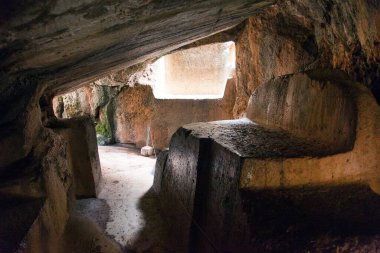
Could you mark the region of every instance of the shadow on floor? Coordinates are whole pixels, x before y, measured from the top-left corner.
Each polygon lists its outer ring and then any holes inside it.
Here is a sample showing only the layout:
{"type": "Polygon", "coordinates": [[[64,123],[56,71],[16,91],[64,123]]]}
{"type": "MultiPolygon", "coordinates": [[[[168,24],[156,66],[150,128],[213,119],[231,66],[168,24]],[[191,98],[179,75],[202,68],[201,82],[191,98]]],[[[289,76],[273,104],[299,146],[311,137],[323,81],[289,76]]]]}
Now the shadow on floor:
{"type": "Polygon", "coordinates": [[[59,253],[64,253],[68,252],[75,253],[182,253],[182,251],[173,249],[169,239],[166,227],[166,222],[162,217],[159,208],[159,200],[151,187],[139,201],[138,208],[141,212],[145,223],[142,229],[136,237],[135,242],[129,247],[124,248],[118,243],[111,236],[106,233],[106,224],[111,220],[110,209],[106,200],[92,198],[88,199],[84,199],[76,201],[76,206],[72,212],[66,227],[65,232],[59,244],[60,249],[59,253]]]}
{"type": "Polygon", "coordinates": [[[105,234],[105,228],[109,215],[109,207],[105,201],[97,199],[86,199],[77,201],[77,205],[71,214],[65,229],[65,231],[59,243],[57,252],[62,253],[124,253],[124,252],[119,244],[105,234]]]}
{"type": "Polygon", "coordinates": [[[139,201],[138,208],[143,215],[145,221],[145,225],[138,235],[136,241],[130,250],[126,252],[141,253],[182,253],[184,252],[173,249],[173,245],[170,241],[167,229],[167,224],[160,211],[159,205],[159,201],[156,194],[154,193],[153,188],[150,188],[143,196],[139,201]]]}

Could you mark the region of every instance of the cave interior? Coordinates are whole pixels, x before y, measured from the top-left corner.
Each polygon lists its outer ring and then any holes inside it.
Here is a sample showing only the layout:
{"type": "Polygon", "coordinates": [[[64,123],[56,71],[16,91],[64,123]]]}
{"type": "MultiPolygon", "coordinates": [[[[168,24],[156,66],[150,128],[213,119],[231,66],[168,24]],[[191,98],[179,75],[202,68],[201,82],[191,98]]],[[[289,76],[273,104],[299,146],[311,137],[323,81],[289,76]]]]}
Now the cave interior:
{"type": "Polygon", "coordinates": [[[59,0],[51,1],[3,0],[0,4],[0,253],[93,253],[140,253],[174,252],[178,253],[331,252],[380,252],[380,2],[376,0],[205,0],[201,1],[161,0],[59,0]],[[121,185],[121,174],[109,174],[110,166],[122,172],[128,165],[134,181],[115,194],[104,182],[121,185]],[[123,221],[128,228],[142,228],[134,242],[115,233],[123,228],[123,221]],[[87,217],[102,217],[100,223],[87,217]]]}

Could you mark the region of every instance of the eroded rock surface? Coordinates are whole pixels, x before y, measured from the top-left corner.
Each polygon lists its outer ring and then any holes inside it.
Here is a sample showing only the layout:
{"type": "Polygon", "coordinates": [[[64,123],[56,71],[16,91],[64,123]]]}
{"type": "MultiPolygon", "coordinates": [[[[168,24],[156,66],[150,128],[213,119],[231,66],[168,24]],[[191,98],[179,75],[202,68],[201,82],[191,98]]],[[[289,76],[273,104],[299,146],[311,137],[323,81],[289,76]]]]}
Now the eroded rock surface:
{"type": "Polygon", "coordinates": [[[68,143],[67,147],[68,157],[68,162],[73,175],[73,186],[76,196],[80,198],[87,197],[96,197],[101,178],[101,173],[100,164],[96,139],[96,135],[93,122],[91,118],[81,117],[82,118],[69,119],[52,122],[51,121],[50,126],[54,126],[55,131],[62,135],[68,143]]]}
{"type": "Polygon", "coordinates": [[[75,1],[41,2],[32,4],[28,3],[22,3],[18,5],[8,1],[1,3],[1,32],[4,39],[1,45],[3,60],[0,66],[12,75],[28,75],[39,74],[39,78],[51,81],[50,88],[55,91],[62,90],[62,85],[67,87],[74,84],[82,83],[113,69],[132,65],[147,59],[161,55],[195,40],[203,38],[236,25],[250,15],[274,2],[270,0],[252,1],[240,0],[231,2],[227,1],[193,1],[189,2],[177,1],[129,1],[125,2],[115,1],[100,4],[96,1],[79,2],[75,1]]]}
{"type": "MultiPolygon", "coordinates": [[[[325,0],[277,1],[276,5],[267,9],[275,1],[178,1],[109,1],[102,3],[91,1],[2,1],[0,5],[0,80],[0,191],[8,198],[44,199],[40,213],[21,225],[26,226],[34,219],[33,225],[27,230],[23,227],[19,231],[29,231],[23,236],[22,250],[28,252],[57,252],[55,243],[62,234],[69,216],[69,209],[73,201],[73,177],[68,164],[69,157],[66,139],[48,126],[49,118],[53,117],[51,97],[71,90],[80,84],[98,79],[108,73],[164,54],[197,40],[234,26],[253,14],[258,15],[249,18],[237,42],[237,95],[233,116],[239,117],[245,114],[249,98],[256,87],[274,77],[320,67],[338,68],[347,72],[351,80],[362,82],[353,95],[362,97],[358,101],[358,125],[353,150],[328,159],[306,158],[269,161],[248,164],[243,189],[265,191],[257,196],[254,203],[264,218],[262,229],[276,227],[267,234],[296,231],[293,238],[261,240],[257,245],[266,250],[281,250],[308,230],[277,221],[272,227],[265,222],[282,213],[267,214],[266,210],[283,209],[286,215],[301,210],[295,220],[305,218],[313,206],[308,204],[309,193],[298,198],[299,189],[274,196],[267,190],[313,183],[319,183],[316,188],[307,187],[316,197],[311,199],[320,200],[327,209],[336,210],[325,215],[346,214],[339,211],[345,209],[347,213],[335,228],[349,219],[361,227],[368,227],[367,234],[358,235],[359,230],[342,239],[341,233],[335,237],[325,230],[316,237],[307,237],[306,241],[318,242],[316,246],[303,244],[294,250],[337,251],[341,248],[366,252],[378,249],[377,224],[378,197],[371,192],[367,184],[369,174],[371,189],[379,193],[378,130],[378,104],[373,103],[373,96],[361,88],[371,87],[374,94],[379,98],[379,2],[374,0],[350,1],[325,0]],[[248,177],[256,168],[265,168],[277,180],[265,181],[267,173],[262,173],[260,177],[248,177]],[[359,220],[355,221],[356,208],[367,208],[359,210],[359,220]],[[332,201],[342,196],[343,204],[332,201]],[[331,182],[345,183],[332,188],[331,182]],[[319,174],[312,174],[322,168],[327,169],[319,174]],[[301,174],[307,166],[306,177],[301,174]],[[335,193],[323,195],[321,191],[335,193]],[[328,168],[340,168],[334,172],[328,168]],[[265,207],[260,210],[260,201],[265,207]],[[372,223],[366,219],[374,217],[372,223]]],[[[182,202],[168,201],[168,206],[178,207],[182,203],[191,210],[196,206],[195,217],[210,231],[218,231],[212,237],[221,239],[215,245],[230,238],[222,228],[234,228],[230,223],[234,207],[230,201],[237,190],[238,174],[229,175],[231,168],[237,168],[239,157],[237,153],[227,152],[223,145],[206,141],[207,150],[197,146],[206,140],[183,133],[184,137],[196,139],[177,152],[184,166],[185,175],[167,174],[168,179],[178,178],[186,188],[166,186],[167,191],[175,190],[184,195],[182,202]],[[196,154],[189,158],[187,150],[215,154],[214,158],[202,160],[208,165],[197,167],[196,154]],[[194,167],[205,168],[199,181],[194,181],[194,167]],[[221,183],[208,185],[213,178],[221,183]],[[219,216],[220,204],[226,207],[219,216]],[[222,200],[225,192],[230,198],[222,200]],[[212,201],[204,200],[209,196],[212,201]]],[[[190,237],[195,246],[205,250],[215,249],[194,231],[189,219],[184,219],[174,218],[180,228],[191,228],[190,237]]],[[[312,227],[325,217],[312,214],[308,224],[312,227]]],[[[99,116],[109,117],[113,105],[109,104],[99,116]]],[[[97,114],[96,105],[83,111],[97,114]]],[[[180,238],[187,242],[188,236],[179,233],[180,238]]],[[[254,198],[250,196],[247,200],[248,209],[254,198]]],[[[245,237],[238,232],[231,236],[245,237]]],[[[103,83],[110,83],[108,79],[102,79],[103,83]]],[[[1,203],[8,205],[2,198],[1,203]]]]}
{"type": "Polygon", "coordinates": [[[355,141],[356,120],[357,111],[354,99],[354,92],[344,73],[335,72],[332,74],[327,71],[316,70],[300,74],[285,76],[273,79],[258,87],[252,95],[249,101],[249,105],[247,109],[247,117],[253,121],[269,128],[279,128],[285,130],[293,135],[303,139],[318,142],[322,142],[335,149],[341,151],[351,149],[355,141]]]}
{"type": "MultiPolygon", "coordinates": [[[[333,138],[328,140],[328,134],[316,136],[312,127],[307,128],[315,139],[310,139],[292,131],[288,121],[281,121],[276,117],[263,120],[263,125],[247,120],[220,121],[185,125],[173,135],[167,159],[163,154],[156,168],[154,187],[160,199],[161,207],[172,222],[171,235],[181,239],[181,246],[188,252],[335,252],[343,248],[349,252],[364,252],[375,249],[379,246],[380,198],[378,194],[378,176],[380,160],[376,157],[380,144],[375,137],[380,129],[378,122],[380,110],[369,90],[354,82],[350,82],[334,71],[303,73],[277,78],[258,88],[272,90],[272,84],[279,80],[296,80],[294,86],[307,85],[308,81],[294,77],[305,75],[312,79],[319,92],[311,92],[304,108],[313,108],[315,100],[325,101],[332,92],[322,93],[323,89],[330,90],[332,85],[339,90],[346,89],[357,96],[346,98],[344,93],[336,92],[332,98],[353,110],[342,110],[344,127],[352,127],[356,132],[355,143],[345,142],[344,146],[332,145],[333,138]],[[322,87],[317,84],[322,80],[331,82],[322,87]],[[350,125],[351,119],[357,118],[358,124],[350,125]],[[371,207],[366,207],[366,203],[371,203],[371,207]],[[312,74],[319,73],[318,78],[312,74]]],[[[257,90],[249,104],[251,118],[263,119],[271,109],[267,92],[257,90]]],[[[291,93],[287,98],[287,105],[278,103],[273,111],[279,115],[289,106],[302,100],[304,93],[291,93]]],[[[307,115],[311,118],[322,119],[319,114],[306,113],[302,110],[292,109],[295,119],[307,115]]],[[[329,131],[330,120],[320,120],[322,129],[329,131]]],[[[325,110],[326,116],[336,117],[334,110],[325,110]]],[[[352,138],[352,133],[346,136],[352,138]]]]}
{"type": "Polygon", "coordinates": [[[133,88],[127,88],[121,91],[116,100],[115,124],[116,128],[115,136],[117,141],[123,143],[134,143],[139,147],[145,146],[147,137],[147,128],[150,127],[153,146],[158,149],[163,149],[169,146],[169,142],[172,135],[181,125],[187,124],[193,122],[206,121],[222,119],[232,119],[232,110],[234,101],[235,85],[233,78],[227,84],[223,99],[211,100],[195,100],[189,99],[185,100],[175,99],[156,99],[153,94],[151,87],[147,86],[137,86],[133,88]]]}
{"type": "Polygon", "coordinates": [[[358,1],[353,0],[342,3],[342,1],[306,0],[304,1],[279,1],[259,15],[249,18],[243,31],[236,42],[237,68],[237,98],[234,110],[235,118],[243,115],[247,106],[250,95],[260,85],[277,76],[295,73],[309,69],[320,68],[331,68],[340,69],[348,73],[351,79],[362,83],[368,87],[379,88],[380,36],[378,25],[380,18],[380,7],[379,2],[370,0],[358,1]]]}
{"type": "MultiPolygon", "coordinates": [[[[202,99],[198,100],[190,99],[159,99],[155,98],[152,87],[148,85],[141,85],[143,75],[139,74],[139,79],[133,81],[126,77],[122,73],[118,73],[119,77],[124,77],[124,81],[112,86],[105,85],[103,80],[98,81],[67,94],[55,97],[53,100],[53,107],[57,108],[55,115],[59,116],[59,109],[63,110],[61,114],[63,118],[69,118],[81,116],[89,116],[108,129],[111,138],[112,136],[116,142],[123,143],[134,143],[138,147],[142,147],[146,145],[147,135],[147,129],[150,128],[151,134],[151,141],[148,145],[153,145],[157,149],[163,149],[169,146],[169,142],[172,135],[180,126],[194,122],[202,122],[216,120],[229,119],[233,118],[232,111],[235,100],[235,89],[236,83],[234,78],[228,80],[226,86],[223,99],[202,99]],[[102,82],[101,86],[96,82],[102,82]]],[[[149,79],[149,73],[144,76],[149,79]]]]}

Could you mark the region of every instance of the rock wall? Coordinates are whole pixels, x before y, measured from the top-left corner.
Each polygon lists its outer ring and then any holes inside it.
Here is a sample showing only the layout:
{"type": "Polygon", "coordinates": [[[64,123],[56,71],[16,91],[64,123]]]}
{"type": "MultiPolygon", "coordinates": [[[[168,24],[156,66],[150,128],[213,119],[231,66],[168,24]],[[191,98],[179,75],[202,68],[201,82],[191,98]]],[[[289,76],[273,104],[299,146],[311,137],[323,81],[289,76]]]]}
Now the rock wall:
{"type": "MultiPolygon", "coordinates": [[[[262,122],[255,122],[245,119],[196,123],[183,126],[173,136],[168,153],[160,154],[156,169],[153,189],[158,193],[162,210],[170,215],[172,238],[182,238],[182,252],[324,252],[339,252],[342,248],[346,252],[376,252],[380,242],[380,212],[379,180],[380,162],[379,154],[380,109],[368,88],[352,81],[340,72],[315,70],[276,78],[260,86],[253,95],[248,107],[256,113],[248,115],[262,122]],[[262,90],[272,91],[275,84],[282,85],[297,86],[309,85],[309,91],[284,94],[287,103],[282,103],[280,98],[270,101],[277,95],[270,95],[262,90]],[[356,138],[353,148],[350,142],[325,138],[331,136],[330,122],[350,128],[350,134],[338,137],[354,138],[352,131],[356,129],[356,138]],[[298,127],[282,119],[282,113],[289,108],[294,117],[290,117],[291,123],[304,122],[307,127],[303,132],[309,131],[308,136],[293,130],[298,127]],[[341,103],[324,110],[324,117],[314,112],[316,100],[341,103]],[[310,122],[312,117],[321,124],[325,134],[320,135],[310,122]],[[343,116],[335,122],[335,109],[341,109],[343,116]],[[291,108],[300,101],[304,101],[304,108],[291,108]],[[357,125],[350,125],[351,119],[357,117],[357,125]],[[265,119],[266,114],[278,113],[265,119]],[[347,96],[343,90],[356,96],[347,96]],[[348,111],[342,110],[348,104],[348,111]],[[305,93],[309,99],[304,100],[305,93]]],[[[283,87],[279,87],[278,92],[284,91],[283,87]]]]}
{"type": "Polygon", "coordinates": [[[198,99],[207,98],[221,98],[227,81],[235,73],[235,47],[233,42],[228,42],[224,43],[213,43],[196,47],[181,50],[162,57],[153,64],[157,72],[162,72],[156,74],[158,80],[154,83],[153,90],[155,97],[161,99],[170,98],[179,99],[194,98],[198,99]]]}
{"type": "Polygon", "coordinates": [[[116,98],[115,107],[115,137],[117,142],[124,143],[134,143],[139,147],[145,146],[147,137],[147,127],[150,127],[152,140],[154,147],[158,149],[167,148],[172,134],[181,126],[193,122],[208,121],[222,119],[232,119],[232,110],[235,99],[235,80],[230,78],[227,83],[223,99],[212,100],[170,99],[155,99],[152,90],[151,86],[138,86],[131,88],[130,87],[124,88],[116,98]]]}
{"type": "Polygon", "coordinates": [[[68,163],[73,175],[73,188],[77,197],[82,198],[96,197],[99,189],[101,177],[101,171],[95,132],[94,123],[92,119],[88,117],[78,117],[78,118],[62,120],[54,123],[55,131],[59,133],[67,142],[68,163]]]}
{"type": "MultiPolygon", "coordinates": [[[[8,241],[2,241],[1,249],[5,252],[13,252],[18,249],[22,252],[53,252],[57,241],[64,230],[70,211],[70,207],[73,202],[72,180],[73,176],[69,168],[68,160],[67,143],[63,137],[50,128],[43,125],[40,101],[43,92],[35,86],[33,90],[27,89],[24,97],[19,97],[20,105],[24,106],[22,115],[4,115],[4,120],[9,120],[9,116],[14,118],[13,124],[0,127],[1,136],[0,145],[0,202],[5,215],[8,210],[9,217],[1,216],[1,220],[15,220],[12,224],[4,222],[0,232],[5,234],[9,231],[13,231],[13,239],[8,241]],[[32,222],[32,226],[22,218],[16,217],[29,217],[30,208],[40,208],[32,222]],[[42,205],[38,207],[34,206],[35,200],[42,200],[42,205]]],[[[12,110],[20,110],[19,107],[12,110]]],[[[12,113],[11,109],[8,113],[12,113]]]]}
{"type": "Polygon", "coordinates": [[[82,116],[90,116],[94,118],[99,118],[99,113],[100,109],[106,106],[109,102],[112,97],[116,95],[117,89],[111,86],[103,85],[97,85],[93,83],[84,86],[66,94],[54,97],[52,103],[55,115],[59,118],[70,118],[82,116]]]}
{"type": "Polygon", "coordinates": [[[285,130],[295,136],[317,142],[323,142],[337,150],[343,151],[350,150],[353,146],[355,141],[357,114],[356,106],[353,100],[354,94],[350,90],[350,86],[340,80],[344,80],[344,73],[336,71],[332,73],[326,70],[315,70],[300,74],[288,75],[272,79],[266,83],[258,87],[253,93],[249,101],[249,105],[247,109],[247,117],[253,121],[269,128],[277,128],[285,130]]]}
{"type": "MultiPolygon", "coordinates": [[[[35,198],[43,204],[37,206],[41,211],[21,246],[28,252],[57,252],[52,245],[62,232],[68,217],[70,206],[73,202],[72,176],[68,164],[67,141],[47,123],[52,114],[44,103],[43,98],[66,92],[78,85],[94,80],[108,73],[167,53],[191,42],[232,27],[251,15],[259,15],[248,19],[244,30],[238,40],[237,51],[237,97],[234,108],[234,116],[239,117],[245,113],[248,100],[254,89],[272,77],[318,67],[328,67],[341,69],[347,72],[353,80],[360,81],[375,92],[379,92],[379,20],[380,2],[375,0],[349,0],[345,1],[331,0],[280,0],[274,7],[263,9],[276,1],[250,1],[246,0],[226,1],[107,1],[101,4],[94,0],[84,1],[64,0],[46,1],[0,1],[0,32],[1,36],[0,51],[1,60],[0,65],[0,159],[1,197],[2,211],[8,200],[35,198]]],[[[362,159],[375,160],[366,156],[371,147],[364,146],[362,159]]],[[[365,143],[371,143],[380,135],[376,134],[365,143]]],[[[16,216],[11,207],[8,211],[16,221],[16,216]]],[[[105,115],[112,111],[112,105],[106,109],[105,115]]],[[[8,232],[14,224],[1,230],[8,232]]],[[[368,200],[357,206],[368,206],[368,200]]],[[[95,112],[90,108],[85,110],[91,113],[95,112]]],[[[9,219],[7,215],[2,219],[9,219]]],[[[244,142],[238,144],[244,146],[244,142]]]]}
{"type": "Polygon", "coordinates": [[[313,68],[333,68],[340,69],[348,73],[353,80],[361,82],[379,93],[380,59],[380,31],[378,25],[380,21],[380,2],[371,0],[363,0],[359,1],[351,0],[343,2],[335,0],[326,1],[322,0],[286,1],[280,0],[274,5],[266,9],[259,15],[250,18],[246,21],[246,25],[236,42],[237,72],[237,98],[234,108],[234,116],[239,117],[244,115],[250,95],[260,85],[274,77],[294,73],[313,68]]]}

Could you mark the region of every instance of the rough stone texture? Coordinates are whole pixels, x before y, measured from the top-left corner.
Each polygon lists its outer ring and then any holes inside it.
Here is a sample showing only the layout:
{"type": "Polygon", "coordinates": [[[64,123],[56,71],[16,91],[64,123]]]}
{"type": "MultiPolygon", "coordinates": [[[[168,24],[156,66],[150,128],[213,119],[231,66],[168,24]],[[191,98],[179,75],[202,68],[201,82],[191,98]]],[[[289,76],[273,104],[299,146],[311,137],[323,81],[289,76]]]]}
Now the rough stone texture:
{"type": "MultiPolygon", "coordinates": [[[[45,128],[40,131],[39,139],[42,141],[33,147],[33,152],[27,157],[28,161],[24,163],[20,161],[16,163],[16,167],[10,167],[9,169],[15,168],[12,173],[8,170],[8,175],[12,175],[13,180],[7,180],[5,176],[6,185],[14,183],[15,187],[7,187],[7,190],[2,192],[3,196],[11,199],[17,196],[21,198],[42,197],[46,199],[40,209],[37,216],[31,225],[27,223],[23,223],[21,218],[12,226],[23,227],[27,233],[22,236],[23,240],[18,246],[18,252],[56,252],[57,242],[64,230],[69,214],[70,205],[73,201],[73,193],[71,189],[72,181],[72,176],[67,161],[66,143],[62,138],[50,129],[45,128]],[[20,179],[23,177],[29,177],[29,182],[20,179]]],[[[10,217],[7,219],[13,219],[17,218],[18,212],[14,212],[15,217],[10,217]]],[[[25,208],[21,212],[29,212],[29,208],[25,208]]],[[[23,214],[27,218],[27,214],[23,214]]]]}
{"type": "Polygon", "coordinates": [[[268,188],[299,187],[310,185],[335,185],[352,182],[363,182],[368,183],[373,191],[380,193],[380,181],[379,177],[380,165],[380,159],[378,155],[380,147],[380,139],[378,138],[380,129],[379,121],[380,117],[380,109],[372,95],[368,89],[357,84],[341,80],[346,82],[347,88],[350,89],[352,94],[356,94],[355,99],[358,114],[357,118],[356,137],[352,150],[334,155],[321,158],[268,159],[263,160],[247,159],[244,163],[241,182],[241,188],[258,189],[268,188]]]}
{"type": "MultiPolygon", "coordinates": [[[[0,69],[0,173],[2,180],[2,192],[13,198],[12,192],[24,196],[46,197],[46,201],[36,221],[25,240],[25,252],[57,252],[52,246],[54,241],[63,231],[72,197],[70,193],[72,179],[67,162],[66,143],[63,138],[46,127],[46,119],[52,115],[46,106],[48,100],[53,94],[62,93],[75,86],[97,78],[111,71],[164,54],[183,45],[230,27],[267,6],[273,1],[172,1],[109,1],[100,4],[96,1],[2,1],[0,5],[0,69]]],[[[238,64],[238,97],[235,108],[235,117],[244,114],[250,96],[255,87],[273,77],[315,67],[333,67],[345,70],[353,80],[359,80],[375,92],[379,84],[379,2],[374,0],[324,1],[326,0],[281,1],[274,7],[261,13],[259,17],[250,18],[237,46],[238,64]]],[[[359,106],[368,106],[368,113],[363,113],[358,122],[357,140],[354,147],[355,152],[353,167],[358,168],[359,174],[368,168],[373,174],[371,188],[379,193],[378,166],[378,105],[372,103],[373,99],[368,93],[359,106]]],[[[363,208],[373,202],[370,197],[358,205],[363,208]]],[[[332,245],[336,242],[329,240],[326,244],[334,251],[339,250],[332,245]]],[[[349,246],[355,251],[355,237],[349,246]]],[[[107,115],[112,111],[110,106],[103,114],[107,115]]],[[[369,196],[369,191],[363,190],[363,196],[369,196]]],[[[343,157],[332,162],[344,162],[343,157]]],[[[366,249],[362,247],[361,251],[371,251],[371,247],[366,249]]],[[[347,197],[353,192],[346,189],[347,197]]],[[[356,180],[357,174],[349,175],[356,180]]],[[[366,217],[373,217],[370,211],[366,217]]]]}
{"type": "Polygon", "coordinates": [[[29,234],[26,241],[27,248],[26,252],[52,252],[56,251],[56,243],[63,232],[69,215],[70,206],[73,201],[74,193],[72,189],[72,181],[73,175],[69,169],[67,149],[67,144],[61,136],[57,136],[52,130],[48,129],[42,132],[42,136],[38,139],[46,141],[38,144],[35,148],[37,152],[43,152],[38,154],[38,157],[42,157],[42,162],[43,180],[47,199],[43,209],[40,214],[38,220],[33,224],[35,233],[29,234]],[[51,143],[48,147],[45,143],[51,143]]]}
{"type": "MultiPolygon", "coordinates": [[[[168,147],[170,137],[181,125],[193,122],[226,119],[232,119],[232,110],[235,100],[235,90],[236,82],[234,77],[227,80],[223,98],[215,100],[203,99],[196,100],[192,99],[183,100],[177,99],[157,99],[153,96],[159,91],[154,92],[147,85],[152,86],[154,91],[157,84],[158,74],[154,68],[153,64],[145,63],[138,66],[125,69],[114,73],[69,93],[59,95],[54,97],[52,102],[56,117],[70,118],[81,116],[91,116],[96,121],[109,126],[112,137],[116,142],[125,143],[134,143],[139,147],[146,145],[146,130],[149,125],[152,129],[153,146],[159,150],[168,147]]],[[[225,72],[228,64],[224,61],[220,61],[205,70],[207,71],[214,70],[208,76],[203,72],[197,74],[197,79],[191,81],[193,82],[205,79],[211,82],[218,81],[218,85],[223,85],[227,75],[233,74],[225,72]]],[[[180,56],[187,57],[190,53],[194,62],[199,56],[199,61],[203,61],[201,49],[197,48],[180,56]]],[[[212,53],[219,52],[231,47],[219,43],[212,53]]],[[[189,69],[179,75],[174,72],[177,83],[179,76],[189,78],[189,69]]],[[[201,83],[193,91],[202,91],[201,87],[205,83],[201,83]]],[[[185,64],[181,61],[180,66],[185,64]]],[[[174,63],[168,60],[173,66],[174,63]]],[[[198,73],[200,69],[198,64],[198,73]]]]}
{"type": "Polygon", "coordinates": [[[194,98],[198,99],[205,98],[221,98],[227,81],[235,71],[235,46],[231,41],[226,43],[214,43],[175,52],[162,57],[152,65],[158,73],[154,75],[158,80],[154,83],[153,90],[156,98],[162,99],[169,98],[194,98]]]}
{"type": "MultiPolygon", "coordinates": [[[[363,252],[376,249],[379,245],[380,206],[379,183],[380,160],[377,155],[380,147],[378,135],[380,130],[380,110],[369,90],[362,85],[347,80],[331,71],[318,72],[320,80],[334,80],[331,85],[345,84],[348,91],[356,95],[347,99],[356,104],[358,115],[355,144],[352,150],[350,145],[345,147],[345,153],[339,146],[325,145],[323,138],[319,141],[298,137],[277,127],[265,128],[248,120],[219,121],[186,125],[178,130],[172,139],[166,163],[156,164],[164,167],[159,169],[157,182],[161,181],[161,188],[157,188],[164,212],[170,214],[170,219],[177,225],[172,227],[172,233],[179,238],[183,238],[188,252],[336,252],[343,248],[349,252],[363,252]],[[174,210],[174,206],[182,207],[174,210]]],[[[296,94],[289,99],[289,104],[301,99],[303,94],[296,94]]],[[[259,100],[263,105],[254,103],[248,106],[258,106],[266,111],[266,100],[259,100]]],[[[302,114],[302,111],[294,110],[292,112],[302,114]]],[[[315,113],[316,119],[321,116],[315,113]]],[[[308,101],[313,104],[313,98],[308,101]]],[[[335,113],[331,110],[325,113],[335,113]]]]}
{"type": "Polygon", "coordinates": [[[153,155],[154,153],[154,149],[150,146],[144,146],[143,148],[142,146],[140,153],[142,156],[146,156],[148,157],[153,155]]]}
{"type": "Polygon", "coordinates": [[[234,79],[230,79],[227,84],[223,99],[213,100],[181,100],[173,99],[167,100],[155,99],[151,87],[147,86],[138,86],[131,88],[124,88],[117,97],[115,105],[116,109],[115,118],[116,131],[115,133],[116,141],[122,143],[134,143],[139,147],[146,146],[146,139],[147,127],[151,127],[152,143],[156,149],[162,149],[168,147],[170,139],[173,133],[182,125],[193,122],[227,119],[232,119],[232,110],[235,99],[235,84],[234,79]]]}
{"type": "Polygon", "coordinates": [[[380,63],[380,31],[377,25],[380,21],[380,6],[378,1],[368,0],[357,1],[353,0],[343,2],[335,0],[316,0],[290,1],[280,0],[274,5],[266,9],[259,15],[249,18],[243,31],[236,42],[237,70],[237,98],[234,110],[234,116],[238,117],[244,114],[250,96],[256,88],[273,77],[294,73],[318,67],[325,68],[334,68],[346,71],[352,80],[358,81],[374,89],[379,87],[380,63]]]}
{"type": "Polygon", "coordinates": [[[20,160],[28,155],[31,151],[39,134],[41,124],[41,112],[39,108],[38,101],[44,90],[38,87],[36,81],[26,81],[25,83],[21,82],[14,84],[19,87],[18,96],[16,100],[11,96],[16,94],[14,93],[0,92],[0,101],[5,104],[1,106],[0,112],[2,116],[0,122],[0,167],[6,166],[15,161],[20,160]],[[16,106],[12,106],[14,102],[18,102],[16,106]]]}
{"type": "MultiPolygon", "coordinates": [[[[72,176],[67,163],[66,143],[62,137],[42,125],[43,114],[40,109],[40,99],[43,89],[35,83],[29,82],[23,84],[21,80],[18,85],[23,95],[13,101],[20,103],[12,109],[12,95],[16,93],[1,93],[1,101],[10,103],[3,107],[4,112],[0,129],[1,136],[0,147],[0,171],[1,183],[0,190],[2,197],[0,201],[2,204],[5,198],[14,199],[45,198],[37,217],[33,217],[32,226],[29,222],[22,223],[22,219],[16,219],[20,212],[28,212],[30,207],[26,207],[18,212],[14,211],[14,217],[8,217],[9,220],[18,220],[13,227],[21,228],[26,234],[19,234],[17,238],[23,238],[22,244],[17,245],[22,252],[54,252],[55,244],[64,229],[68,216],[70,204],[73,199],[71,188],[72,182],[72,176]],[[11,123],[6,122],[11,119],[11,123]]],[[[27,213],[24,217],[29,217],[27,213]]]]}
{"type": "MultiPolygon", "coordinates": [[[[71,118],[75,117],[84,116],[90,116],[94,118],[99,118],[100,109],[108,104],[111,98],[116,95],[118,89],[113,89],[109,87],[114,85],[98,85],[94,82],[89,84],[69,93],[54,97],[52,103],[55,115],[60,118],[71,118]],[[60,98],[63,104],[63,110],[60,117],[59,116],[61,108],[60,107],[60,98]]],[[[101,79],[99,82],[103,80],[101,79]]]]}
{"type": "MultiPolygon", "coordinates": [[[[380,197],[371,190],[368,185],[359,182],[336,185],[324,184],[318,187],[307,185],[303,187],[290,188],[286,185],[280,190],[263,189],[251,191],[240,191],[239,181],[245,176],[240,174],[244,159],[222,145],[212,136],[208,139],[192,135],[196,128],[180,129],[174,136],[170,147],[169,158],[163,169],[161,187],[159,192],[161,207],[164,213],[168,213],[173,225],[171,229],[173,238],[187,239],[187,252],[306,252],[335,252],[343,247],[349,252],[363,252],[376,249],[379,245],[380,197]],[[371,207],[367,208],[367,203],[371,203],[371,207]]],[[[217,128],[221,135],[226,130],[217,128]]],[[[208,130],[198,129],[206,134],[208,130]]],[[[275,142],[272,148],[276,149],[275,142]]],[[[257,165],[257,169],[263,168],[257,165]]]]}
{"type": "MultiPolygon", "coordinates": [[[[380,218],[378,210],[380,203],[380,197],[371,190],[367,185],[355,184],[333,186],[325,185],[318,187],[307,187],[278,190],[268,190],[249,192],[241,192],[241,197],[244,213],[247,218],[246,223],[250,227],[251,243],[250,247],[256,252],[353,252],[377,252],[380,245],[380,233],[379,228],[380,218]]],[[[243,249],[241,252],[252,252],[243,249]]]]}
{"type": "Polygon", "coordinates": [[[101,172],[94,124],[91,118],[79,117],[81,118],[70,119],[54,122],[54,129],[68,141],[67,151],[69,155],[68,161],[74,177],[73,182],[74,191],[77,197],[95,197],[98,191],[101,177],[101,172]]]}
{"type": "Polygon", "coordinates": [[[194,204],[194,199],[196,190],[199,156],[208,154],[205,151],[200,149],[204,146],[203,140],[196,138],[185,131],[178,130],[174,135],[170,144],[169,152],[161,178],[161,188],[158,194],[160,201],[161,210],[165,213],[166,218],[169,223],[169,230],[170,236],[177,239],[173,242],[174,248],[181,249],[179,252],[185,252],[190,244],[190,230],[192,225],[192,221],[194,204]]]}
{"type": "Polygon", "coordinates": [[[1,24],[0,28],[2,36],[1,52],[3,60],[0,66],[9,74],[16,75],[29,75],[38,74],[41,79],[52,81],[49,87],[55,91],[61,90],[60,85],[71,86],[103,74],[122,65],[131,65],[156,56],[161,55],[195,40],[203,38],[236,25],[252,14],[274,2],[270,0],[254,1],[243,0],[233,1],[197,1],[185,2],[176,0],[167,2],[157,1],[112,1],[100,4],[96,1],[79,2],[75,1],[59,1],[52,3],[45,1],[32,4],[25,2],[15,4],[9,1],[2,2],[1,24]]]}
{"type": "Polygon", "coordinates": [[[241,219],[240,200],[238,192],[238,180],[240,177],[240,171],[235,169],[240,167],[242,159],[237,155],[229,151],[211,139],[209,139],[204,146],[201,150],[203,152],[199,157],[193,213],[192,219],[194,220],[190,232],[190,239],[189,252],[246,252],[249,248],[245,241],[247,234],[245,230],[246,224],[245,220],[241,219]]]}
{"type": "Polygon", "coordinates": [[[272,79],[267,83],[258,87],[250,98],[247,110],[247,118],[263,126],[271,128],[279,128],[285,130],[293,135],[306,140],[323,142],[328,146],[333,146],[336,151],[344,151],[352,148],[355,140],[356,120],[356,112],[355,103],[348,84],[333,79],[339,79],[339,72],[329,73],[323,73],[327,71],[319,70],[321,71],[314,71],[303,74],[290,75],[272,79]],[[322,76],[327,74],[327,78],[322,76]]]}
{"type": "Polygon", "coordinates": [[[159,194],[161,190],[162,177],[165,169],[168,155],[169,151],[170,150],[166,149],[164,150],[163,150],[158,154],[155,167],[155,172],[154,177],[153,188],[156,193],[159,194]]]}
{"type": "Polygon", "coordinates": [[[191,132],[191,134],[198,138],[211,138],[231,152],[243,157],[268,158],[294,157],[303,156],[321,156],[335,153],[340,150],[337,150],[333,147],[326,145],[322,142],[314,141],[313,142],[298,138],[293,136],[286,131],[269,129],[247,119],[241,119],[237,120],[227,120],[208,122],[194,123],[183,126],[184,129],[191,132]]]}

